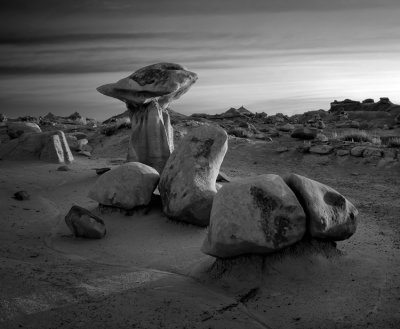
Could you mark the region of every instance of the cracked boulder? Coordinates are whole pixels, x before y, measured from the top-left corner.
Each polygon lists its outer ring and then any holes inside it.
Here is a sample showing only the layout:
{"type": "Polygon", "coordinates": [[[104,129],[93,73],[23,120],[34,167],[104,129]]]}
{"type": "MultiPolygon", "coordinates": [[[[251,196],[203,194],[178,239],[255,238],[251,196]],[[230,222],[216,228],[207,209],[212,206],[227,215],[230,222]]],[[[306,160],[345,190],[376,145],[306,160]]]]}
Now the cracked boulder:
{"type": "Polygon", "coordinates": [[[90,212],[90,211],[84,208],[74,205],[70,210],[66,216],[65,221],[68,227],[71,231],[76,237],[82,237],[86,238],[99,239],[104,237],[106,233],[106,228],[103,220],[90,212]]]}
{"type": "Polygon", "coordinates": [[[295,195],[279,175],[267,174],[247,178],[224,185],[218,192],[214,199],[208,233],[202,247],[203,252],[212,256],[220,258],[226,258],[246,254],[269,254],[300,241],[306,232],[306,218],[303,210],[295,195]]]}
{"type": "Polygon", "coordinates": [[[104,173],[98,178],[93,186],[90,190],[88,196],[102,205],[111,206],[129,210],[139,206],[145,206],[149,204],[151,200],[153,192],[157,186],[159,179],[159,174],[155,169],[139,162],[130,162],[110,170],[104,173]]]}
{"type": "Polygon", "coordinates": [[[294,174],[290,174],[285,180],[288,185],[296,195],[303,207],[307,216],[307,224],[308,234],[312,237],[338,241],[347,239],[355,233],[357,226],[357,219],[358,212],[354,205],[338,192],[332,188],[328,186],[300,175],[294,174]]]}
{"type": "Polygon", "coordinates": [[[178,146],[171,155],[166,164],[160,180],[159,188],[163,206],[163,211],[169,218],[201,226],[207,226],[209,222],[211,209],[214,197],[217,192],[216,183],[220,168],[228,147],[227,141],[228,137],[225,131],[221,128],[213,126],[205,125],[194,129],[184,137],[178,146]]]}

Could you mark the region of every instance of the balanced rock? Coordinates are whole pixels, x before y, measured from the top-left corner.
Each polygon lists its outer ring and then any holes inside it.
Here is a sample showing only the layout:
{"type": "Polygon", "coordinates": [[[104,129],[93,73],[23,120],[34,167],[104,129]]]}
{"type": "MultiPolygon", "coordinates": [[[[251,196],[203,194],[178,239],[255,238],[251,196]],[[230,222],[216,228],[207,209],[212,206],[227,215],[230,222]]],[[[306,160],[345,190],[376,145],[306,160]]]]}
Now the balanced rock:
{"type": "Polygon", "coordinates": [[[309,140],[314,139],[317,135],[318,131],[316,128],[304,127],[298,127],[292,132],[291,136],[292,138],[296,138],[304,140],[309,140]]]}
{"type": "Polygon", "coordinates": [[[163,204],[163,211],[169,218],[202,226],[208,226],[213,199],[217,191],[215,183],[218,176],[219,170],[228,146],[227,142],[228,138],[226,133],[222,128],[206,125],[195,128],[184,137],[167,162],[160,179],[159,189],[163,204]]]}
{"type": "Polygon", "coordinates": [[[129,76],[120,80],[116,83],[108,84],[98,87],[97,90],[104,95],[116,98],[126,103],[128,109],[132,127],[132,132],[128,152],[128,161],[136,161],[141,162],[153,167],[161,173],[165,164],[173,149],[173,130],[170,121],[170,117],[167,109],[170,102],[178,98],[188,91],[192,84],[196,82],[197,76],[195,73],[188,71],[182,66],[174,63],[158,63],[141,68],[129,76]]]}
{"type": "Polygon", "coordinates": [[[28,122],[8,122],[7,125],[7,132],[10,138],[12,139],[17,138],[26,133],[40,133],[42,132],[40,128],[36,123],[28,122]]]}
{"type": "Polygon", "coordinates": [[[270,174],[242,179],[223,186],[215,197],[211,213],[211,218],[208,233],[201,249],[205,253],[217,257],[223,258],[236,256],[244,254],[267,254],[281,249],[297,242],[302,239],[306,231],[306,218],[303,210],[295,195],[280,176],[270,174]]]}
{"type": "Polygon", "coordinates": [[[132,209],[138,206],[144,206],[149,204],[153,193],[159,181],[159,175],[156,170],[142,163],[136,162],[130,162],[110,170],[102,174],[97,180],[94,185],[90,190],[88,196],[102,205],[119,207],[125,209],[132,209]]]}
{"type": "Polygon", "coordinates": [[[81,237],[88,238],[99,239],[105,236],[106,232],[106,228],[103,220],[90,212],[86,209],[75,205],[70,210],[66,216],[65,221],[68,227],[71,231],[76,237],[81,237]]]}
{"type": "Polygon", "coordinates": [[[347,199],[331,187],[297,174],[291,174],[286,178],[286,182],[296,195],[304,209],[307,216],[307,221],[308,233],[313,237],[337,241],[343,240],[348,238],[356,232],[358,211],[347,199]]]}
{"type": "Polygon", "coordinates": [[[53,131],[42,133],[24,134],[19,137],[8,142],[0,145],[0,158],[12,160],[16,160],[39,159],[43,161],[55,163],[69,163],[74,160],[64,134],[62,131],[53,131]]]}

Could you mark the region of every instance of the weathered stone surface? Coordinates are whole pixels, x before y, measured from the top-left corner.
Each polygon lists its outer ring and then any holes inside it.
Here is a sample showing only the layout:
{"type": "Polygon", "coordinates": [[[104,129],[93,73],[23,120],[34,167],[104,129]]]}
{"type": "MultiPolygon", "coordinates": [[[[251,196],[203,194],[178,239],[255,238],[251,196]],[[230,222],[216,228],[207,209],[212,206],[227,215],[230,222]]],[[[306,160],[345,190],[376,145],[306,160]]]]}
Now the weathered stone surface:
{"type": "Polygon", "coordinates": [[[308,233],[313,237],[338,241],[347,239],[356,232],[357,224],[357,219],[358,212],[354,205],[334,189],[328,186],[318,182],[296,174],[290,174],[285,180],[288,185],[294,192],[302,205],[307,216],[307,221],[308,233]]]}
{"type": "Polygon", "coordinates": [[[365,148],[362,154],[362,155],[364,158],[369,157],[374,157],[378,158],[382,157],[383,153],[381,149],[369,147],[365,148]]]}
{"type": "Polygon", "coordinates": [[[192,84],[196,82],[197,76],[195,73],[188,71],[180,65],[172,63],[159,63],[142,68],[126,78],[122,79],[115,83],[102,86],[96,89],[104,95],[116,98],[126,103],[132,125],[132,134],[129,145],[128,154],[128,161],[138,161],[154,167],[161,174],[166,161],[173,150],[173,130],[170,122],[170,118],[167,108],[170,102],[178,98],[188,91],[192,84]]]}
{"type": "Polygon", "coordinates": [[[188,91],[191,86],[197,79],[197,75],[187,70],[181,65],[173,63],[159,63],[144,67],[136,71],[128,77],[122,79],[115,83],[104,85],[96,89],[101,93],[107,96],[113,97],[129,104],[146,104],[156,99],[161,107],[166,104],[179,97],[188,91]]]}
{"type": "Polygon", "coordinates": [[[308,140],[313,139],[317,136],[318,131],[316,128],[304,127],[298,127],[292,132],[291,136],[292,138],[296,138],[304,140],[308,140]]]}
{"type": "Polygon", "coordinates": [[[6,143],[0,145],[0,158],[12,160],[16,160],[39,159],[43,161],[55,163],[71,163],[74,159],[70,150],[64,134],[62,131],[52,131],[52,132],[25,134],[16,139],[14,139],[6,143]]]}
{"type": "Polygon", "coordinates": [[[127,159],[130,161],[135,161],[143,163],[154,168],[161,174],[165,164],[174,148],[173,141],[173,131],[170,121],[170,117],[167,111],[163,111],[157,102],[152,102],[143,109],[131,112],[131,122],[132,126],[127,159]]]}
{"type": "Polygon", "coordinates": [[[65,221],[68,227],[71,231],[76,237],[81,237],[88,238],[99,239],[104,237],[106,233],[106,228],[103,220],[90,212],[86,209],[75,205],[70,210],[66,216],[65,221]]]}
{"type": "Polygon", "coordinates": [[[289,151],[289,149],[287,147],[283,146],[279,147],[276,149],[277,154],[278,153],[283,153],[289,151]]]}
{"type": "Polygon", "coordinates": [[[28,122],[8,122],[7,125],[7,132],[10,138],[12,139],[17,138],[26,133],[40,133],[42,132],[40,128],[36,123],[28,122]]]}
{"type": "Polygon", "coordinates": [[[363,146],[355,146],[357,147],[353,147],[350,151],[350,154],[353,156],[358,157],[362,157],[363,155],[363,151],[364,153],[365,147],[363,146]]]}
{"type": "Polygon", "coordinates": [[[102,205],[113,206],[125,209],[131,209],[140,206],[148,205],[159,180],[159,174],[155,169],[138,162],[129,162],[102,174],[97,180],[94,185],[90,190],[88,196],[102,205]]]}
{"type": "Polygon", "coordinates": [[[331,145],[315,145],[311,147],[310,146],[309,152],[311,153],[324,155],[332,153],[334,149],[331,145]]]}
{"type": "Polygon", "coordinates": [[[301,240],[306,231],[306,218],[303,210],[295,195],[280,176],[270,174],[247,178],[225,185],[220,189],[215,197],[211,213],[211,218],[208,233],[201,250],[210,255],[221,258],[230,257],[246,254],[267,254],[278,250],[295,243],[301,240]]]}
{"type": "Polygon", "coordinates": [[[337,156],[345,156],[350,154],[350,151],[349,150],[345,150],[341,149],[343,150],[337,150],[336,153],[337,156]]]}
{"type": "Polygon", "coordinates": [[[219,172],[220,166],[227,150],[227,134],[222,128],[206,125],[195,128],[184,137],[167,162],[160,179],[159,189],[163,204],[163,211],[169,218],[202,226],[208,225],[213,199],[217,191],[215,183],[219,172]]]}

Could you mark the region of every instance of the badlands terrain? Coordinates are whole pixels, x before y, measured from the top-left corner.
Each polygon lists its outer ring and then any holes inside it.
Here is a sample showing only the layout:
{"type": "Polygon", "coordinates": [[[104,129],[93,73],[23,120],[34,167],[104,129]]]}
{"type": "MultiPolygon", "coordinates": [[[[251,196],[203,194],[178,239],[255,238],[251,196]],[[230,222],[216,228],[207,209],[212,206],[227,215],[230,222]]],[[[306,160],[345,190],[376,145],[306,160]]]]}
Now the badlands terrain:
{"type": "MultiPolygon", "coordinates": [[[[359,212],[357,232],[348,239],[335,243],[308,240],[266,256],[246,255],[230,259],[218,259],[202,253],[200,248],[207,234],[207,228],[177,222],[166,218],[156,195],[150,206],[127,212],[98,207],[98,203],[88,198],[88,192],[99,177],[96,168],[115,168],[125,162],[130,132],[130,124],[126,112],[102,123],[82,117],[77,113],[63,118],[49,114],[43,117],[1,118],[0,129],[0,181],[0,242],[0,328],[328,328],[400,328],[400,107],[383,98],[376,103],[372,100],[332,102],[329,111],[319,110],[289,117],[281,114],[252,113],[243,107],[230,109],[219,115],[198,114],[189,116],[170,111],[176,146],[193,127],[204,125],[219,125],[229,134],[228,149],[221,168],[227,179],[234,182],[244,177],[266,174],[286,175],[296,173],[331,186],[352,202],[359,212]],[[64,132],[74,159],[71,164],[53,163],[30,157],[19,159],[20,153],[4,152],[9,144],[36,129],[36,123],[43,132],[60,130],[64,132]],[[74,237],[63,219],[74,204],[84,207],[103,219],[108,232],[103,239],[87,239],[74,237]],[[29,198],[20,201],[14,194],[24,190],[29,198]]],[[[231,183],[222,179],[222,185],[231,183]]]]}

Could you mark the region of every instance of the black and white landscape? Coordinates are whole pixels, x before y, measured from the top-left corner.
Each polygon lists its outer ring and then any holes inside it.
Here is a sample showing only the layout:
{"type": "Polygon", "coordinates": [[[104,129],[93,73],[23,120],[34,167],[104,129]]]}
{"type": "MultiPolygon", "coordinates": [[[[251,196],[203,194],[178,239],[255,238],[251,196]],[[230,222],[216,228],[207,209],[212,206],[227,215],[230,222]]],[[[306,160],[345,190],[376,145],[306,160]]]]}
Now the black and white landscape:
{"type": "Polygon", "coordinates": [[[0,16],[0,253],[0,328],[396,328],[400,327],[400,112],[398,46],[400,4],[395,1],[256,0],[250,1],[99,1],[5,0],[0,16]]]}

